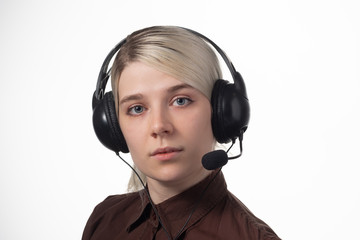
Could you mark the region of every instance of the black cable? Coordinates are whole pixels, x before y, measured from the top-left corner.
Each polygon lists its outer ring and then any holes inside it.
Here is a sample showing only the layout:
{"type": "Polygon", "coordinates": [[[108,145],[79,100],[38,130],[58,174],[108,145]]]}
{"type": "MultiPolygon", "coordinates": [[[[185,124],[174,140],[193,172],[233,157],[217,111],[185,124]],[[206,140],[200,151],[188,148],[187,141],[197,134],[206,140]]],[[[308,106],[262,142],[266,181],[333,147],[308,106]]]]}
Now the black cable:
{"type": "Polygon", "coordinates": [[[197,208],[200,203],[202,198],[209,187],[210,185],[214,180],[221,170],[222,169],[221,167],[218,171],[207,185],[202,192],[199,199],[198,200],[194,206],[194,207],[191,212],[182,228],[180,230],[177,235],[174,239],[174,240],[178,239],[183,232],[185,228],[189,221],[190,221],[191,217],[197,208]]]}
{"type": "MultiPolygon", "coordinates": [[[[242,130],[239,137],[240,153],[238,155],[230,157],[227,158],[230,160],[232,160],[238,158],[242,155],[243,149],[242,145],[243,135],[244,132],[242,130]]],[[[236,140],[237,139],[233,140],[231,145],[227,151],[226,150],[227,154],[233,146],[236,140]]]]}

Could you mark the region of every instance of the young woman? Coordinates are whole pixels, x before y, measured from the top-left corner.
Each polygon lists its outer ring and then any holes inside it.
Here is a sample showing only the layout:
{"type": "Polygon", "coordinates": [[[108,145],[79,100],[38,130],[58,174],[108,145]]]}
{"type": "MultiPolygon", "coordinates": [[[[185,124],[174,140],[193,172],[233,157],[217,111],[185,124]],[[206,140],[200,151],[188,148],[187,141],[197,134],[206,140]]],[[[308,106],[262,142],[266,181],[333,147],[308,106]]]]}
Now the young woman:
{"type": "MultiPolygon", "coordinates": [[[[223,138],[214,136],[214,132],[223,132],[214,119],[214,112],[223,111],[223,104],[210,103],[216,94],[223,98],[233,94],[214,93],[213,88],[227,89],[229,85],[221,79],[221,72],[216,55],[202,35],[184,28],[165,26],[159,26],[139,30],[130,35],[113,50],[102,69],[105,76],[99,76],[100,82],[106,78],[106,66],[119,47],[111,72],[112,91],[104,97],[112,109],[105,111],[104,116],[113,120],[112,130],[119,140],[119,147],[114,147],[112,137],[102,140],[103,128],[96,130],[99,138],[105,145],[116,152],[130,152],[136,171],[140,176],[134,173],[129,183],[130,192],[122,195],[110,196],[95,208],[87,223],[82,240],[129,239],[251,239],[279,239],[269,226],[255,216],[234,196],[227,190],[225,180],[220,168],[204,168],[202,161],[204,155],[214,150],[217,140],[223,138]],[[113,130],[119,126],[119,130],[113,130]]],[[[97,90],[94,98],[102,99],[101,92],[97,90]]],[[[99,106],[95,99],[94,114],[99,106]]],[[[104,89],[106,82],[97,84],[104,89]]],[[[239,138],[247,126],[240,130],[239,138]]],[[[218,122],[227,121],[221,117],[218,122]]],[[[241,114],[235,113],[234,118],[241,114]]]]}

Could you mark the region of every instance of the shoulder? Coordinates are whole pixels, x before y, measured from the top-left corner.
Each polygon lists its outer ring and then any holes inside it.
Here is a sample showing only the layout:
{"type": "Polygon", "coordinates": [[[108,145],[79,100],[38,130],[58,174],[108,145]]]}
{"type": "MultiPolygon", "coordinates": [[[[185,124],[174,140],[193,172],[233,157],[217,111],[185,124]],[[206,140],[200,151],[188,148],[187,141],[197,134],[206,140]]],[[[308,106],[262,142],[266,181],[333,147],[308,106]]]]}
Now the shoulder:
{"type": "Polygon", "coordinates": [[[232,193],[228,192],[224,202],[223,208],[224,228],[228,231],[234,231],[242,236],[247,237],[244,239],[251,239],[272,240],[276,240],[280,239],[272,229],[263,221],[256,216],[235,196],[232,193]],[[238,225],[235,228],[234,224],[238,225]],[[227,229],[231,227],[233,229],[227,229]],[[230,224],[227,226],[225,225],[230,224]]]}
{"type": "Polygon", "coordinates": [[[113,213],[114,209],[116,212],[127,209],[129,207],[134,204],[138,204],[141,200],[139,192],[132,192],[134,193],[130,193],[118,195],[113,195],[109,196],[97,205],[94,210],[92,214],[93,215],[104,215],[110,212],[113,213]]]}
{"type": "Polygon", "coordinates": [[[118,195],[113,195],[108,197],[100,203],[95,207],[86,224],[83,234],[83,239],[90,239],[96,231],[99,232],[103,231],[106,232],[111,232],[108,227],[113,225],[113,221],[116,221],[119,226],[125,228],[128,223],[129,219],[132,215],[134,209],[142,205],[142,200],[141,195],[138,191],[133,193],[118,195]]]}

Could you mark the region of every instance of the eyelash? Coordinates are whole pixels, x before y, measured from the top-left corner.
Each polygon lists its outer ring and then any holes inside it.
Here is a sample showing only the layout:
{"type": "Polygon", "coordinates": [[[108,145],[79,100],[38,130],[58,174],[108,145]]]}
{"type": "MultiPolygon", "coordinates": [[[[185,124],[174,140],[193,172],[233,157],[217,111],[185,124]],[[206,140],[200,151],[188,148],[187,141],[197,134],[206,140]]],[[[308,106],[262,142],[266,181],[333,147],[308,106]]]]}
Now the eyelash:
{"type": "Polygon", "coordinates": [[[127,112],[128,115],[135,116],[141,114],[145,109],[143,106],[139,105],[135,105],[131,107],[130,107],[127,112]],[[141,107],[141,112],[139,113],[135,112],[135,109],[141,107]]]}
{"type": "MultiPolygon", "coordinates": [[[[187,97],[177,97],[171,102],[171,106],[172,105],[179,107],[183,107],[188,105],[192,103],[193,101],[193,100],[187,97]],[[175,104],[178,103],[178,100],[185,100],[185,103],[181,104],[175,104]]],[[[128,109],[127,114],[132,116],[136,116],[141,114],[147,109],[143,106],[139,105],[136,105],[132,106],[128,109]],[[139,107],[141,108],[141,112],[138,112],[136,111],[140,109],[135,109],[139,107]]]]}
{"type": "Polygon", "coordinates": [[[177,105],[177,106],[181,106],[180,107],[188,105],[192,103],[193,101],[193,100],[187,97],[176,97],[172,102],[172,104],[174,104],[179,100],[184,100],[187,102],[181,105],[177,105]]]}

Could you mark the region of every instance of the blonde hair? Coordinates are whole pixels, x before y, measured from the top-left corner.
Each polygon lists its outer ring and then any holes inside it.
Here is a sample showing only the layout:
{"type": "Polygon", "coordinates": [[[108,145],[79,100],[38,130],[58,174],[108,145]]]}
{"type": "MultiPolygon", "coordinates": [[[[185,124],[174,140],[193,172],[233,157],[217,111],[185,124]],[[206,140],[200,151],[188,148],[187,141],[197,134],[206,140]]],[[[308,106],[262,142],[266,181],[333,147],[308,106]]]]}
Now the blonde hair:
{"type": "MultiPolygon", "coordinates": [[[[221,71],[217,57],[212,49],[202,38],[187,30],[179,27],[169,26],[155,26],[136,31],[127,37],[126,41],[117,54],[114,61],[111,72],[111,81],[117,115],[118,113],[118,86],[121,74],[127,65],[133,62],[138,61],[142,62],[179,80],[193,87],[201,92],[210,100],[213,87],[216,80],[222,77],[221,71]]],[[[134,173],[133,172],[128,185],[128,191],[136,191],[142,188],[134,173]]],[[[144,182],[146,182],[146,176],[142,173],[134,166],[144,182]]]]}

